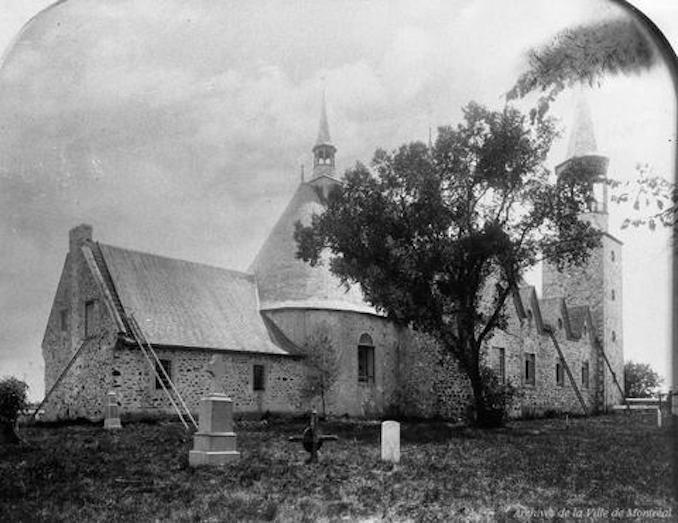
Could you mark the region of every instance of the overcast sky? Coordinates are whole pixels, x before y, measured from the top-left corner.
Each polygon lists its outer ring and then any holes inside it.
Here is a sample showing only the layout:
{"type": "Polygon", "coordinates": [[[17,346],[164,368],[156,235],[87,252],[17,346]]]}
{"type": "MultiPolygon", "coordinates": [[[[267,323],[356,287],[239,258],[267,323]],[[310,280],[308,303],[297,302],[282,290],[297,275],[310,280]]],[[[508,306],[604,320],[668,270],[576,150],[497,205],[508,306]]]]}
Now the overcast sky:
{"type": "MultiPolygon", "coordinates": [[[[524,51],[568,25],[621,14],[618,7],[607,2],[562,0],[400,2],[382,1],[198,1],[68,0],[38,14],[28,26],[23,24],[51,3],[38,0],[3,0],[0,10],[0,49],[5,49],[0,74],[0,373],[27,378],[33,399],[43,396],[41,340],[67,248],[68,229],[84,221],[93,225],[96,241],[242,270],[246,269],[299,182],[300,164],[311,165],[311,149],[317,130],[322,85],[326,84],[331,134],[338,148],[337,162],[341,171],[359,160],[368,163],[376,147],[392,148],[412,139],[427,139],[429,127],[458,122],[462,106],[473,99],[497,109],[524,65],[524,51]]],[[[659,174],[672,178],[676,115],[671,82],[663,66],[647,74],[609,79],[588,94],[601,152],[610,156],[610,174],[621,179],[633,178],[637,162],[649,162],[659,174]]],[[[668,370],[669,322],[669,250],[667,232],[619,231],[626,210],[612,208],[612,233],[624,241],[625,358],[649,362],[665,376],[668,370]]],[[[668,2],[640,2],[674,42],[678,40],[678,10],[668,2]]],[[[566,132],[574,97],[566,92],[553,108],[566,132]]],[[[563,160],[566,137],[552,151],[552,165],[563,160]]]]}

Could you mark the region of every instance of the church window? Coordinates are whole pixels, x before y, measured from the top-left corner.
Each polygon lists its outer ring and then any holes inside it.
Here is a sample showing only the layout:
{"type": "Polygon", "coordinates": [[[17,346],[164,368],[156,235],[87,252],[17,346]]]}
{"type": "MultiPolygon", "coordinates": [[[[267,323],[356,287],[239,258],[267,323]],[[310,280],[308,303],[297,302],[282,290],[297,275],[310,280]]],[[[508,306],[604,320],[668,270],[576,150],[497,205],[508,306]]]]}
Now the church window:
{"type": "Polygon", "coordinates": [[[582,363],[581,376],[582,387],[584,388],[588,388],[589,386],[589,364],[587,361],[582,363]]]}
{"type": "Polygon", "coordinates": [[[371,337],[367,334],[362,334],[359,340],[358,349],[358,382],[373,384],[375,379],[374,364],[374,346],[371,337]]]}
{"type": "Polygon", "coordinates": [[[530,385],[534,386],[536,382],[535,375],[535,354],[526,353],[525,357],[524,380],[524,385],[530,385]]]}
{"type": "Polygon", "coordinates": [[[611,333],[611,338],[612,342],[615,342],[616,340],[616,333],[617,332],[613,331],[611,333]]]}
{"type": "Polygon", "coordinates": [[[586,335],[587,333],[587,326],[585,323],[583,326],[583,334],[586,335]]]}
{"type": "Polygon", "coordinates": [[[558,329],[562,329],[563,327],[563,322],[561,318],[558,318],[558,322],[557,320],[558,325],[558,329]]]}
{"type": "Polygon", "coordinates": [[[60,311],[60,330],[64,332],[68,330],[68,309],[64,309],[60,311]]]}
{"type": "Polygon", "coordinates": [[[86,337],[94,335],[96,330],[96,304],[95,300],[90,300],[85,303],[85,335],[86,337]]]}
{"type": "Polygon", "coordinates": [[[614,289],[612,290],[611,291],[611,300],[614,301],[615,299],[615,293],[614,289]]]}
{"type": "Polygon", "coordinates": [[[505,363],[505,349],[502,347],[494,347],[494,349],[496,360],[496,370],[498,379],[500,383],[504,384],[506,380],[505,363]]]}
{"type": "Polygon", "coordinates": [[[261,391],[265,390],[265,372],[264,365],[259,364],[255,364],[253,367],[253,391],[261,391]]]}
{"type": "Polygon", "coordinates": [[[615,252],[613,251],[611,251],[610,256],[612,262],[616,261],[615,260],[615,252]]]}
{"type": "Polygon", "coordinates": [[[557,364],[556,362],[556,382],[557,386],[564,386],[564,371],[562,362],[558,362],[557,364]]]}
{"type": "Polygon", "coordinates": [[[531,321],[533,316],[531,309],[528,309],[527,311],[527,315],[528,321],[531,321]]]}
{"type": "Polygon", "coordinates": [[[155,390],[163,389],[163,383],[166,389],[171,387],[169,381],[172,377],[172,361],[167,359],[159,359],[156,363],[156,369],[155,390]]]}

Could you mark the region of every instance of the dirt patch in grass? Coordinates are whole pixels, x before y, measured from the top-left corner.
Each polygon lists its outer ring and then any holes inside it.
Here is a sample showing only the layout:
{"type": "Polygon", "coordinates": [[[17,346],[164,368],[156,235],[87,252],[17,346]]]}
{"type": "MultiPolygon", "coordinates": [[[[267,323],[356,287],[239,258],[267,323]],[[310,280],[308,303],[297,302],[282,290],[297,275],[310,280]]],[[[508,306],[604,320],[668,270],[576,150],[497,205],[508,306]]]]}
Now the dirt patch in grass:
{"type": "Polygon", "coordinates": [[[338,434],[339,441],[326,444],[319,464],[307,467],[301,446],[287,442],[288,435],[300,434],[304,425],[298,421],[241,422],[236,426],[241,461],[223,468],[188,468],[188,453],[193,441],[179,423],[129,424],[120,432],[107,432],[98,426],[25,427],[22,431],[30,446],[0,448],[0,521],[66,520],[71,521],[169,520],[285,520],[304,521],[372,518],[396,520],[430,520],[508,518],[534,511],[646,509],[671,511],[670,427],[656,428],[654,414],[633,413],[572,420],[551,419],[516,422],[506,429],[483,431],[441,423],[402,424],[402,461],[397,467],[379,460],[379,423],[338,420],[324,423],[324,432],[338,434]]]}

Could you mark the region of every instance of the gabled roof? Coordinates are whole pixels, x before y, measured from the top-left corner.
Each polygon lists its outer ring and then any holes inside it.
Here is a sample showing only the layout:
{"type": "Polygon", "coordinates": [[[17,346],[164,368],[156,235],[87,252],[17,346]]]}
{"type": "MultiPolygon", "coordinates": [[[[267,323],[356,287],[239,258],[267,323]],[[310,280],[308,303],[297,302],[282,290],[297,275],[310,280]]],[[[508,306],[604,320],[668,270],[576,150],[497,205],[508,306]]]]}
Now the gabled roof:
{"type": "Polygon", "coordinates": [[[279,333],[271,333],[259,311],[256,287],[253,275],[196,263],[100,244],[89,244],[93,251],[100,251],[94,258],[100,267],[105,285],[113,287],[109,290],[123,316],[133,313],[149,342],[155,345],[213,349],[242,352],[287,355],[294,351],[294,346],[279,333]]]}

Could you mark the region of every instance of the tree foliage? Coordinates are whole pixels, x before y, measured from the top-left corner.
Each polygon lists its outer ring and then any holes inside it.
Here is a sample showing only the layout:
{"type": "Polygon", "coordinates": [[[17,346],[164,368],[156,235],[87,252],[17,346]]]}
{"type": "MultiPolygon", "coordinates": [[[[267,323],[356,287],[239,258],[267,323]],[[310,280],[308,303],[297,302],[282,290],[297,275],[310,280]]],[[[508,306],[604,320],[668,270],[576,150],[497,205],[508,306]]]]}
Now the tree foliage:
{"type": "Polygon", "coordinates": [[[635,363],[632,361],[627,361],[624,367],[625,391],[625,396],[629,398],[642,398],[651,397],[657,390],[663,381],[659,374],[652,369],[649,364],[643,363],[635,363]]]}
{"type": "Polygon", "coordinates": [[[637,73],[649,69],[657,63],[657,54],[652,43],[631,17],[622,17],[569,28],[555,35],[549,43],[531,48],[527,54],[527,67],[507,94],[509,100],[523,97],[532,92],[541,92],[538,105],[533,111],[532,117],[542,117],[547,111],[551,102],[566,88],[578,84],[597,85],[605,75],[637,73]]]}
{"type": "Polygon", "coordinates": [[[27,408],[27,395],[28,385],[24,382],[14,377],[7,377],[0,380],[0,442],[18,443],[21,440],[16,432],[17,421],[20,413],[27,408]]]}
{"type": "MultiPolygon", "coordinates": [[[[550,42],[531,48],[527,53],[527,67],[506,95],[508,100],[514,100],[536,92],[540,93],[536,107],[531,112],[531,119],[545,118],[551,104],[564,89],[578,85],[598,86],[605,76],[621,74],[638,74],[659,64],[658,53],[653,44],[635,20],[627,16],[569,28],[555,35],[550,42]]],[[[610,181],[613,191],[610,201],[619,204],[633,201],[633,208],[621,228],[646,226],[652,231],[659,225],[674,226],[678,212],[678,197],[676,187],[665,179],[650,172],[647,165],[639,165],[639,177],[631,182],[610,181]]]]}
{"type": "Polygon", "coordinates": [[[309,399],[321,397],[322,415],[326,415],[326,394],[336,382],[340,373],[340,365],[339,356],[335,349],[327,329],[319,327],[307,340],[302,349],[306,356],[306,363],[310,371],[306,378],[302,392],[303,396],[309,399]]]}
{"type": "Polygon", "coordinates": [[[599,244],[600,233],[580,218],[590,199],[589,179],[582,176],[562,176],[554,183],[543,163],[555,134],[553,122],[546,118],[533,122],[511,106],[496,113],[472,102],[464,108],[464,121],[456,126],[439,127],[436,143],[430,149],[421,142],[409,143],[392,152],[376,150],[371,170],[360,164],[345,174],[345,183],[329,194],[325,213],[313,217],[310,225],[296,224],[297,255],[312,265],[322,263],[322,252],[330,251],[330,268],[345,284],[358,283],[368,301],[392,320],[430,334],[456,356],[472,385],[478,424],[492,424],[482,386],[480,349],[496,328],[505,326],[505,301],[517,287],[523,271],[545,257],[559,265],[580,264],[587,259],[591,248],[599,244]]]}

